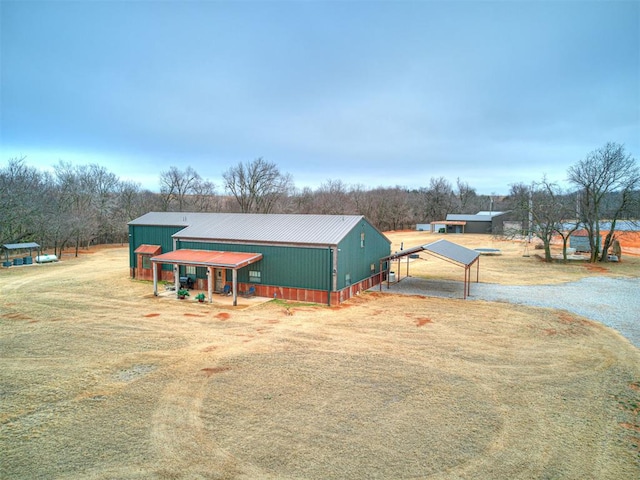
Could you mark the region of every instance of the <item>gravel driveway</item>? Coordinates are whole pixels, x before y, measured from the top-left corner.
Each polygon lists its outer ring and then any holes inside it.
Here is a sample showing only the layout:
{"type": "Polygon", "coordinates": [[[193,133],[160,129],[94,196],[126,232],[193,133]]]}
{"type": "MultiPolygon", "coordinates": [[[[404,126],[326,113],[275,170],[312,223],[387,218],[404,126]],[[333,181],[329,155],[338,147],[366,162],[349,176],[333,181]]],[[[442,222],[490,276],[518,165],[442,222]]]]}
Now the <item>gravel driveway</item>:
{"type": "MultiPolygon", "coordinates": [[[[533,306],[563,309],[596,321],[615,329],[628,339],[636,346],[640,348],[640,278],[626,279],[603,277],[589,277],[576,282],[554,285],[537,285],[513,286],[485,283],[471,283],[469,300],[482,300],[504,302],[533,306]]],[[[382,288],[383,292],[453,298],[463,298],[463,282],[428,280],[412,277],[406,277],[399,282],[391,285],[388,290],[385,283],[382,288]]],[[[372,291],[379,291],[379,287],[375,287],[372,291]]]]}

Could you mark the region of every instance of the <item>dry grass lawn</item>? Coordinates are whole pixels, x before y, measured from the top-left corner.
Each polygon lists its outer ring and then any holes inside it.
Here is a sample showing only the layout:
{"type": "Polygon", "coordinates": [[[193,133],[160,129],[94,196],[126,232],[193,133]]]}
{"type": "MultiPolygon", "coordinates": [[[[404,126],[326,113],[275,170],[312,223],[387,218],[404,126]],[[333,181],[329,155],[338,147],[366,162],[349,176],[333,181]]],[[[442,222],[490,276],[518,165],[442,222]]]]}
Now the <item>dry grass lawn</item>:
{"type": "MultiPolygon", "coordinates": [[[[0,269],[0,478],[173,479],[406,479],[640,479],[640,351],[611,329],[565,312],[485,302],[366,293],[340,307],[267,303],[242,309],[153,296],[151,283],[129,280],[127,248],[101,248],[55,264],[0,269]]],[[[503,256],[481,258],[481,281],[508,283],[567,281],[594,274],[584,265],[546,265],[532,257],[522,257],[522,245],[476,236],[456,236],[455,241],[478,242],[468,246],[501,248],[503,256]]],[[[424,275],[443,275],[461,281],[462,270],[435,258],[411,262],[411,274],[420,264],[424,275]]],[[[389,235],[396,245],[414,246],[437,238],[400,231],[389,235]]],[[[630,258],[597,274],[638,275],[638,258],[630,258]]]]}

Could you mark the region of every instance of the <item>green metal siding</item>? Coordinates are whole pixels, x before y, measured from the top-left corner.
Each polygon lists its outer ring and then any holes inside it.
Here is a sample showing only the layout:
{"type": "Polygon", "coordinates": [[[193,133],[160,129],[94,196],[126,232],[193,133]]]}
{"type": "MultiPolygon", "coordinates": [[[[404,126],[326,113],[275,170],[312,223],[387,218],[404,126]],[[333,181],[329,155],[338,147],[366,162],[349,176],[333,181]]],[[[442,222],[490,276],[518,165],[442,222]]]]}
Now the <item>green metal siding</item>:
{"type": "Polygon", "coordinates": [[[340,242],[339,247],[337,269],[337,289],[340,290],[350,285],[358,282],[380,272],[380,265],[379,260],[384,257],[390,255],[390,244],[388,240],[367,222],[363,220],[360,225],[356,227],[340,242]],[[364,247],[361,246],[361,233],[364,233],[364,247]],[[347,283],[347,274],[351,280],[347,283]],[[373,273],[371,267],[372,263],[374,267],[373,273]]]}
{"type": "MultiPolygon", "coordinates": [[[[264,254],[262,260],[238,271],[238,282],[249,283],[249,271],[260,271],[261,277],[260,284],[311,289],[329,290],[330,253],[328,248],[307,248],[287,246],[275,246],[255,245],[180,241],[177,248],[260,253],[264,254]]],[[[229,270],[227,280],[231,279],[229,270]]]]}
{"type": "MultiPolygon", "coordinates": [[[[181,226],[157,226],[135,225],[129,225],[129,238],[130,260],[130,268],[136,268],[137,257],[134,253],[139,246],[144,244],[151,245],[160,245],[162,248],[162,253],[173,251],[173,240],[172,235],[185,228],[181,226]]],[[[170,265],[163,265],[162,270],[171,270],[174,268],[170,265]]]]}

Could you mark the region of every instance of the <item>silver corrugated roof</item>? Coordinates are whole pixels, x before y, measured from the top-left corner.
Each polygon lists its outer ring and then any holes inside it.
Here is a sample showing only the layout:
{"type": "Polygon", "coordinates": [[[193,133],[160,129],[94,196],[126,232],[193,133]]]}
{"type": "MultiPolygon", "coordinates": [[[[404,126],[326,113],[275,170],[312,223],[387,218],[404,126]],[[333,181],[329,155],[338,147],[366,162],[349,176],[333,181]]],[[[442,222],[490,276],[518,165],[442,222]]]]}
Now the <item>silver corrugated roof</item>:
{"type": "Polygon", "coordinates": [[[484,215],[462,214],[447,214],[446,220],[451,221],[486,221],[490,222],[493,218],[489,215],[484,215]]]}
{"type": "Polygon", "coordinates": [[[479,256],[479,252],[467,248],[448,241],[443,239],[430,244],[424,245],[423,249],[434,254],[442,256],[467,266],[474,262],[479,256]]]}
{"type": "Polygon", "coordinates": [[[38,248],[41,246],[40,245],[34,242],[28,242],[28,243],[6,244],[3,245],[3,247],[9,250],[16,249],[29,249],[38,248]]]}
{"type": "Polygon", "coordinates": [[[324,215],[213,213],[151,212],[129,223],[131,225],[165,225],[186,226],[173,237],[185,240],[231,241],[253,243],[271,243],[325,245],[337,245],[365,217],[358,215],[324,215]]]}
{"type": "Polygon", "coordinates": [[[130,225],[166,226],[188,226],[199,220],[198,219],[208,215],[213,215],[209,213],[173,212],[150,212],[127,223],[130,225]]]}

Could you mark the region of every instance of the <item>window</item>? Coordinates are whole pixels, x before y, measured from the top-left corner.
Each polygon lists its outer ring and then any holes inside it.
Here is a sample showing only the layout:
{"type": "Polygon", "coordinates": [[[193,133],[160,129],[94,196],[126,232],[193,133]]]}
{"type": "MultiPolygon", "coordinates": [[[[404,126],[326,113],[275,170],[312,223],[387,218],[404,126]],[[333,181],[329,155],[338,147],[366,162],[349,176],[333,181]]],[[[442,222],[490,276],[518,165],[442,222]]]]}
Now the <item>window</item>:
{"type": "Polygon", "coordinates": [[[145,269],[150,269],[151,267],[151,263],[150,259],[151,257],[147,255],[143,255],[142,258],[142,268],[145,269]]]}
{"type": "Polygon", "coordinates": [[[370,264],[370,269],[371,273],[375,273],[375,264],[371,263],[373,264],[370,264]]]}
{"type": "Polygon", "coordinates": [[[351,285],[351,277],[350,273],[347,273],[345,276],[345,285],[351,285]]]}
{"type": "Polygon", "coordinates": [[[186,266],[186,274],[189,275],[196,275],[196,267],[194,266],[186,266]]]}
{"type": "Polygon", "coordinates": [[[261,281],[261,272],[259,271],[249,271],[249,282],[254,283],[260,283],[261,281]]]}
{"type": "Polygon", "coordinates": [[[365,234],[363,231],[361,234],[361,248],[364,248],[365,244],[365,234]]]}

